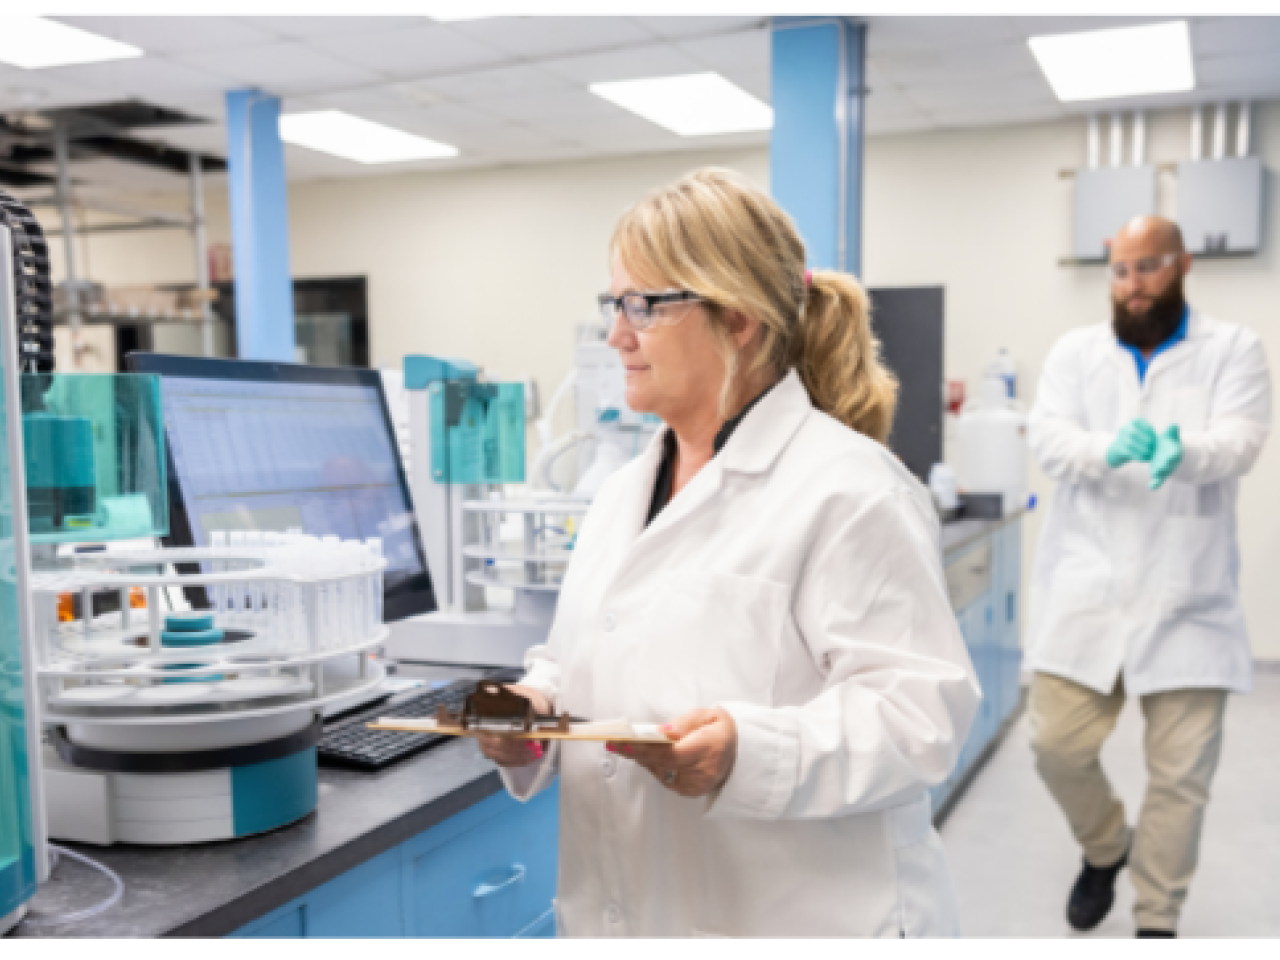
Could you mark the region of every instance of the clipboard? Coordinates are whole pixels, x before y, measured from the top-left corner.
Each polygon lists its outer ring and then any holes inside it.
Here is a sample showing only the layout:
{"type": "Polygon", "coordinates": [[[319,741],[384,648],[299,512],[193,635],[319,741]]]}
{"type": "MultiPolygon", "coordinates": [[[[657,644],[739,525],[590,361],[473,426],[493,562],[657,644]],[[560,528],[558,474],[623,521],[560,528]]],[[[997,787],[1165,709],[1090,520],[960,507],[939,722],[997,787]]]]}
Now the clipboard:
{"type": "Polygon", "coordinates": [[[441,724],[436,718],[382,718],[366,726],[373,730],[423,733],[428,732],[450,736],[472,738],[487,734],[520,740],[548,740],[582,742],[609,742],[647,744],[674,744],[660,729],[658,724],[633,723],[623,720],[570,723],[568,732],[554,728],[529,730],[493,727],[466,727],[441,724]]]}

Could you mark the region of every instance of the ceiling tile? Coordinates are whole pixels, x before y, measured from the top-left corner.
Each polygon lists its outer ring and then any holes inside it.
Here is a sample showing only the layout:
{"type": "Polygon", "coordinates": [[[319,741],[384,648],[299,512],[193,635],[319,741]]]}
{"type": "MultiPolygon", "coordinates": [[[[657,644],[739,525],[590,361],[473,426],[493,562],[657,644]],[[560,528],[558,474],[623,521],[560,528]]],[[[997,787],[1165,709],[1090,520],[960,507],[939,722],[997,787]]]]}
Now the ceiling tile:
{"type": "Polygon", "coordinates": [[[83,29],[140,47],[147,53],[164,53],[246,46],[271,42],[276,37],[273,33],[248,21],[226,17],[183,17],[129,16],[91,17],[59,17],[53,18],[83,29]]]}
{"type": "Polygon", "coordinates": [[[769,71],[771,62],[771,33],[767,30],[750,30],[723,36],[677,41],[672,45],[678,50],[692,57],[709,69],[722,72],[742,69],[760,71],[769,71]]]}
{"type": "Polygon", "coordinates": [[[894,85],[903,87],[922,82],[968,82],[976,79],[1020,82],[1029,77],[1036,77],[1048,89],[1041,70],[1024,40],[983,47],[979,53],[969,50],[944,50],[929,52],[906,52],[872,59],[877,77],[888,78],[894,85]]]}
{"type": "Polygon", "coordinates": [[[1033,17],[1007,17],[1007,22],[1016,35],[1025,39],[1035,36],[1075,33],[1140,25],[1147,23],[1166,21],[1179,18],[1172,16],[1165,17],[1135,16],[1085,16],[1081,17],[1061,16],[1033,17]]]}
{"type": "Polygon", "coordinates": [[[729,81],[766,103],[771,103],[771,94],[772,74],[767,70],[726,69],[719,72],[729,81]]]}
{"type": "Polygon", "coordinates": [[[277,95],[372,84],[381,79],[376,73],[312,49],[300,42],[292,41],[251,47],[214,51],[201,51],[182,54],[177,57],[179,61],[242,83],[258,85],[277,95]]]}
{"type": "Polygon", "coordinates": [[[513,66],[467,72],[459,75],[403,84],[405,97],[416,98],[429,103],[433,97],[458,102],[483,102],[489,100],[578,89],[580,85],[569,81],[535,65],[520,64],[513,66]]]}
{"type": "Polygon", "coordinates": [[[1221,18],[1198,18],[1191,23],[1192,48],[1197,60],[1255,53],[1269,52],[1274,56],[1280,56],[1280,17],[1225,17],[1221,18]]]}
{"type": "Polygon", "coordinates": [[[613,53],[563,58],[544,62],[540,65],[550,72],[569,80],[584,84],[705,72],[705,68],[692,58],[667,45],[655,45],[613,53]]]}
{"type": "Polygon", "coordinates": [[[323,36],[342,35],[353,36],[365,33],[384,33],[396,29],[416,27],[432,21],[422,16],[335,16],[285,16],[239,17],[234,19],[271,33],[276,36],[289,39],[307,39],[323,36]]]}
{"type": "Polygon", "coordinates": [[[664,39],[681,39],[727,33],[754,28],[767,28],[769,18],[758,16],[717,17],[711,16],[661,16],[657,17],[639,17],[633,18],[637,23],[657,37],[664,39]]]}
{"type": "Polygon", "coordinates": [[[1206,94],[1229,91],[1236,95],[1257,96],[1280,89],[1280,51],[1273,50],[1265,53],[1197,59],[1196,67],[1197,93],[1206,94]]]}
{"type": "Polygon", "coordinates": [[[551,94],[542,94],[487,101],[482,105],[486,112],[508,120],[527,123],[535,123],[542,120],[576,120],[586,123],[602,116],[616,116],[618,107],[584,89],[578,88],[551,94]]]}
{"type": "Polygon", "coordinates": [[[867,41],[869,56],[876,57],[911,52],[918,53],[954,49],[970,49],[982,46],[992,46],[1018,39],[1018,33],[1005,17],[871,17],[868,24],[867,41]]]}
{"type": "Polygon", "coordinates": [[[308,42],[311,46],[348,62],[358,64],[388,76],[404,79],[437,76],[500,65],[509,59],[506,54],[478,42],[445,25],[425,24],[417,27],[349,36],[345,34],[319,36],[308,42]]]}
{"type": "Polygon", "coordinates": [[[539,17],[502,17],[452,23],[451,27],[458,32],[513,57],[529,60],[539,60],[569,55],[652,43],[652,35],[625,17],[577,17],[543,16],[539,17]]]}
{"type": "Polygon", "coordinates": [[[149,57],[54,68],[42,71],[56,77],[97,89],[110,89],[121,94],[142,99],[150,99],[157,94],[182,96],[194,93],[218,96],[229,87],[227,78],[204,70],[157,57],[149,57]]]}

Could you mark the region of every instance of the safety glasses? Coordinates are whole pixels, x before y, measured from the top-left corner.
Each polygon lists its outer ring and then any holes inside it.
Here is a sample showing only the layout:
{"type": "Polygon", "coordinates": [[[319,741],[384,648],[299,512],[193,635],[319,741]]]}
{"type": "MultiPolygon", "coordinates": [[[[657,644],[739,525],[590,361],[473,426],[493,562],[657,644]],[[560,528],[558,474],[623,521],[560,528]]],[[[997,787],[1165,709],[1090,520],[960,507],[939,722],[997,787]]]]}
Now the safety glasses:
{"type": "Polygon", "coordinates": [[[658,324],[675,325],[683,319],[685,312],[681,307],[685,305],[705,301],[703,297],[691,291],[667,291],[651,293],[630,292],[617,297],[607,294],[599,294],[598,301],[606,328],[611,330],[620,315],[625,317],[630,327],[638,331],[646,330],[658,324]]]}
{"type": "Polygon", "coordinates": [[[1161,255],[1143,258],[1133,261],[1116,261],[1109,264],[1110,273],[1113,282],[1124,282],[1132,276],[1143,279],[1152,277],[1168,267],[1178,259],[1179,254],[1172,252],[1161,255]]]}

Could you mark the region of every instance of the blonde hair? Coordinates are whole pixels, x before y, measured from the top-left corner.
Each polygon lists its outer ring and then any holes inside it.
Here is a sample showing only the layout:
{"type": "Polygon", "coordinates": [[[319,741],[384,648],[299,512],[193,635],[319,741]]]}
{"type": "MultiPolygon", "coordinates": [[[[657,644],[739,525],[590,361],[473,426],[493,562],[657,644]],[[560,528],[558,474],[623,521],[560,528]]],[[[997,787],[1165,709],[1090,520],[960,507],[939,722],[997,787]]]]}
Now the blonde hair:
{"type": "Polygon", "coordinates": [[[611,238],[611,252],[638,282],[694,291],[713,305],[707,313],[725,358],[727,372],[722,395],[722,406],[738,373],[751,374],[762,368],[777,378],[796,368],[815,406],[859,432],[884,443],[891,429],[897,394],[897,381],[879,360],[879,345],[870,328],[868,296],[853,276],[831,271],[815,271],[806,283],[805,250],[792,221],[774,201],[735,172],[708,167],[690,174],[642,199],[623,215],[611,238]],[[726,319],[729,311],[744,314],[760,321],[759,349],[750,371],[740,371],[726,319]]]}

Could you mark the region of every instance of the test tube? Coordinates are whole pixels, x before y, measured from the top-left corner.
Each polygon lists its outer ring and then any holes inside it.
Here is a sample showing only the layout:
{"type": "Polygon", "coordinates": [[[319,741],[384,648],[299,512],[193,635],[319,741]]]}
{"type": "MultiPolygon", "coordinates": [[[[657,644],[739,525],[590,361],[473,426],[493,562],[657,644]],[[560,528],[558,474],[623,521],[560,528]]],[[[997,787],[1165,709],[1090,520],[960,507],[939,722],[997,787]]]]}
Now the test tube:
{"type": "MultiPolygon", "coordinates": [[[[383,620],[383,597],[381,585],[381,572],[377,577],[376,588],[373,592],[373,602],[372,617],[374,627],[380,626],[383,620]]],[[[371,554],[376,558],[381,558],[383,554],[383,542],[381,538],[366,538],[365,543],[371,554]]]]}

